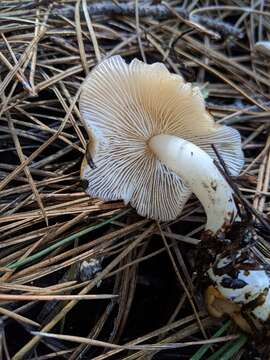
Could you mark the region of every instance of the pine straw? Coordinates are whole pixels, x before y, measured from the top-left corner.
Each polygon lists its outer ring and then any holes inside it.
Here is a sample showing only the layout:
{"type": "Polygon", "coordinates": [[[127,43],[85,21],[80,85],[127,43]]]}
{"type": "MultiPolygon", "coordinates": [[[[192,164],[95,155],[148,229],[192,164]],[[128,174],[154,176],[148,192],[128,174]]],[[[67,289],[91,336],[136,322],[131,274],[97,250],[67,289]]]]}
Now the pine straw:
{"type": "MultiPolygon", "coordinates": [[[[196,289],[192,272],[194,253],[206,217],[195,198],[191,199],[176,222],[160,225],[139,217],[134,210],[125,207],[121,202],[105,203],[85,195],[79,180],[79,169],[87,141],[87,134],[77,106],[81,82],[97,61],[114,54],[120,54],[129,60],[134,57],[143,58],[148,62],[163,61],[171,71],[183,74],[187,80],[201,84],[207,97],[207,106],[218,122],[235,127],[241,132],[246,159],[246,164],[241,175],[236,180],[246,199],[262,214],[269,216],[270,137],[269,132],[269,58],[253,50],[256,41],[269,38],[269,8],[261,1],[252,3],[253,10],[248,12],[249,1],[240,0],[221,2],[208,0],[209,10],[205,10],[199,1],[185,1],[182,8],[176,0],[142,9],[142,1],[134,1],[124,14],[125,3],[109,2],[101,13],[85,1],[64,0],[60,2],[20,0],[2,0],[0,6],[0,93],[1,97],[0,150],[0,174],[1,248],[0,271],[1,308],[0,349],[4,358],[16,360],[24,358],[47,359],[55,358],[72,359],[146,359],[189,358],[198,351],[198,344],[208,344],[202,351],[207,358],[223,345],[214,344],[213,335],[221,323],[208,317],[203,308],[202,301],[196,289]],[[78,344],[41,336],[32,329],[91,339],[78,344]],[[162,350],[161,344],[191,342],[189,348],[162,350]],[[126,345],[115,349],[95,346],[95,340],[105,343],[126,345]],[[145,345],[149,343],[161,346],[145,352],[143,347],[131,350],[133,345],[145,345]],[[117,299],[100,300],[104,294],[118,295],[117,299]],[[94,300],[81,301],[86,294],[96,295],[94,300]],[[71,296],[67,302],[59,301],[65,295],[71,296]],[[212,347],[206,340],[213,338],[212,347]],[[116,14],[107,10],[113,6],[116,14]],[[44,298],[52,300],[44,303],[44,298]]],[[[232,331],[228,333],[216,332],[231,347],[232,331]]],[[[267,238],[259,247],[266,257],[270,254],[267,238]]],[[[236,358],[248,359],[244,348],[236,358]]],[[[238,351],[245,341],[241,338],[234,347],[238,351]]]]}

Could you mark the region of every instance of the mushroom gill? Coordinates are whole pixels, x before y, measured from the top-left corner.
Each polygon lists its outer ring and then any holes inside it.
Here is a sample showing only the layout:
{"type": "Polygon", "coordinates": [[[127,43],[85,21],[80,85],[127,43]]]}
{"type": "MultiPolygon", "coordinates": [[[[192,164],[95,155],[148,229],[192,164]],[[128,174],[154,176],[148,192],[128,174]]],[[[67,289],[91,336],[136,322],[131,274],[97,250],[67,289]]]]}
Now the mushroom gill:
{"type": "Polygon", "coordinates": [[[235,175],[239,172],[243,164],[243,155],[241,149],[239,133],[234,129],[216,124],[210,114],[206,111],[204,100],[199,89],[184,81],[181,76],[170,73],[163,64],[159,63],[149,65],[135,59],[129,65],[119,56],[114,56],[97,65],[83,83],[80,101],[80,109],[85,122],[92,129],[94,146],[90,149],[96,168],[92,170],[86,161],[82,168],[82,177],[88,181],[87,193],[92,196],[100,198],[106,201],[123,199],[126,203],[130,202],[140,215],[163,221],[173,220],[180,214],[185,203],[191,194],[190,190],[181,178],[158,160],[148,145],[151,138],[160,134],[173,135],[193,143],[214,157],[211,145],[215,144],[231,173],[235,175]]]}

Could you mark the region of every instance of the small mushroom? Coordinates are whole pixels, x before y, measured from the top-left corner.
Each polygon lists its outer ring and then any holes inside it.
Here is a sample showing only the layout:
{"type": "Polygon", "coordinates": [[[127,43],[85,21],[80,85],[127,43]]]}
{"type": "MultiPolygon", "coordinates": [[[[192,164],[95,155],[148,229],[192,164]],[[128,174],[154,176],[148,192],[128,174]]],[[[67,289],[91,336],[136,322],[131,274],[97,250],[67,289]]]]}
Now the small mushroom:
{"type": "Polygon", "coordinates": [[[214,144],[233,175],[238,174],[243,164],[243,155],[241,150],[240,137],[237,131],[229,127],[216,124],[210,114],[206,111],[204,100],[199,89],[184,81],[181,76],[170,73],[164,65],[160,63],[149,65],[135,59],[129,65],[119,56],[112,56],[96,66],[83,83],[80,101],[80,110],[86,123],[91,129],[93,136],[91,143],[91,158],[95,166],[95,170],[87,161],[83,162],[81,176],[88,182],[87,193],[94,197],[98,197],[106,201],[123,199],[125,203],[130,203],[140,215],[163,221],[173,220],[180,214],[186,201],[193,191],[198,197],[206,210],[208,219],[207,228],[215,232],[219,229],[227,218],[233,216],[235,209],[231,190],[212,162],[215,155],[211,145],[214,144]]]}
{"type": "Polygon", "coordinates": [[[263,55],[267,57],[270,57],[270,41],[260,41],[255,44],[254,48],[256,52],[263,55]]]}
{"type": "Polygon", "coordinates": [[[232,261],[229,257],[221,258],[223,257],[217,257],[216,261],[208,272],[210,278],[214,281],[218,288],[221,294],[228,299],[232,300],[240,304],[244,304],[254,300],[259,296],[264,294],[265,290],[269,291],[268,290],[270,286],[270,282],[269,278],[264,270],[260,269],[256,270],[239,270],[232,276],[228,275],[226,269],[232,261]]]}
{"type": "MultiPolygon", "coordinates": [[[[212,265],[208,271],[208,274],[220,296],[219,298],[223,297],[224,301],[229,301],[246,308],[246,312],[251,315],[252,319],[257,320],[260,322],[269,322],[270,318],[270,281],[269,276],[264,269],[253,270],[255,269],[247,270],[243,270],[239,269],[234,276],[227,273],[226,270],[222,273],[223,268],[225,269],[232,260],[228,257],[217,257],[215,264],[212,265]]],[[[213,302],[208,293],[207,298],[208,308],[213,302]]],[[[236,258],[241,257],[241,251],[236,254],[236,258]]]]}

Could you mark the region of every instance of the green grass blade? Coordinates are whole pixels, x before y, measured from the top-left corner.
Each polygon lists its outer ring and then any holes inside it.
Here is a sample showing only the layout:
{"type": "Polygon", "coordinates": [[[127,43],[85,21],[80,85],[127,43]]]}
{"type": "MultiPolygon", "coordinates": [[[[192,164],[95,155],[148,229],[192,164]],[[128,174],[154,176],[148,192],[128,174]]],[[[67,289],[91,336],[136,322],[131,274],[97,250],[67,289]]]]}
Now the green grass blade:
{"type": "Polygon", "coordinates": [[[26,258],[7,265],[7,268],[12,269],[16,269],[40,258],[48,254],[59,247],[72,241],[79,237],[80,237],[87,234],[108,224],[126,214],[130,211],[130,209],[126,209],[123,211],[119,212],[114,216],[109,219],[97,224],[82,230],[67,237],[42,250],[26,258]]]}
{"type": "MultiPolygon", "coordinates": [[[[209,349],[211,346],[211,344],[206,344],[208,345],[204,345],[189,359],[192,360],[200,360],[203,356],[209,349]]],[[[231,325],[231,321],[227,321],[215,334],[214,332],[213,338],[218,337],[225,333],[225,332],[229,327],[231,325]]]]}
{"type": "Polygon", "coordinates": [[[210,360],[218,360],[216,359],[223,360],[230,360],[235,354],[239,352],[239,351],[243,346],[246,342],[248,338],[246,335],[242,334],[238,339],[232,342],[229,342],[227,343],[211,356],[207,359],[210,360]]]}

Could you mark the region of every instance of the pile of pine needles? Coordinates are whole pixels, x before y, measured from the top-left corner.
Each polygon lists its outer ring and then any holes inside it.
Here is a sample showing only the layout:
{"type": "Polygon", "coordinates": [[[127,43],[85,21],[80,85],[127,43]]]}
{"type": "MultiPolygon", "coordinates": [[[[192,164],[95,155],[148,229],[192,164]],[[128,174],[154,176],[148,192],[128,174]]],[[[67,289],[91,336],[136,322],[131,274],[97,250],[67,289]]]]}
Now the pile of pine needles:
{"type": "MultiPolygon", "coordinates": [[[[120,54],[128,60],[136,57],[149,63],[163,61],[170,71],[183,74],[187,81],[195,82],[202,88],[208,109],[219,123],[235,127],[241,133],[246,160],[244,169],[236,181],[243,196],[263,217],[270,215],[270,150],[269,53],[256,50],[255,43],[270,39],[270,8],[263,0],[199,1],[110,1],[103,3],[96,1],[1,0],[0,7],[0,221],[1,225],[0,240],[0,358],[17,360],[22,359],[193,359],[253,359],[257,352],[230,323],[214,320],[208,316],[195,285],[194,256],[205,221],[205,214],[195,197],[189,201],[180,217],[172,223],[161,224],[139,217],[133,209],[124,206],[122,202],[103,203],[84,194],[79,175],[80,164],[87,144],[87,136],[77,104],[81,82],[98,61],[115,54],[120,54]]],[[[270,253],[269,241],[265,236],[265,242],[257,244],[267,263],[270,253]]]]}

